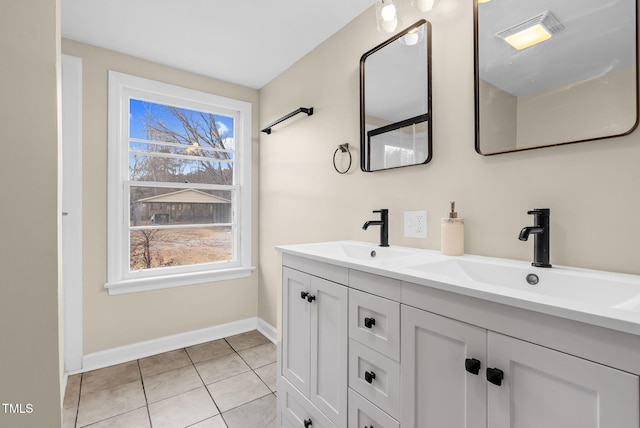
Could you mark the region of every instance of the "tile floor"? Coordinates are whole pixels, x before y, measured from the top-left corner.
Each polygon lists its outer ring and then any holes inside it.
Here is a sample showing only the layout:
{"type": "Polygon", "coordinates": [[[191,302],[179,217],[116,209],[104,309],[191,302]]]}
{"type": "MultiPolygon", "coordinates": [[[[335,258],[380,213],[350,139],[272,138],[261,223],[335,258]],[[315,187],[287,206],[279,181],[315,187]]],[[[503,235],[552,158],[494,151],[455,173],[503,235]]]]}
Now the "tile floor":
{"type": "Polygon", "coordinates": [[[276,347],[260,333],[254,330],[246,333],[113,366],[69,377],[64,402],[64,428],[79,428],[83,427],[100,428],[185,428],[276,428],[276,347]]]}

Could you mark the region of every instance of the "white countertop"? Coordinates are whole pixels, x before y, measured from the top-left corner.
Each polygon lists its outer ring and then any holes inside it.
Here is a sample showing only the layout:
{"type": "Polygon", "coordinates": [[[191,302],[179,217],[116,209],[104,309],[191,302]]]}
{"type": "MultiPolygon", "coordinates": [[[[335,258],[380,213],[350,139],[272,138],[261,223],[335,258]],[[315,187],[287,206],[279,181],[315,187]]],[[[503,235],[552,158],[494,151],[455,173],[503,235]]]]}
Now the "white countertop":
{"type": "Polygon", "coordinates": [[[441,290],[568,319],[640,336],[640,275],[633,275],[559,266],[550,269],[532,267],[528,262],[471,255],[456,257],[442,256],[439,251],[393,246],[383,249],[375,244],[356,241],[335,241],[327,242],[276,246],[277,250],[283,253],[383,276],[441,290]],[[518,272],[523,271],[523,280],[527,273],[535,273],[543,284],[549,274],[554,278],[548,281],[561,281],[565,277],[572,288],[564,290],[561,298],[553,290],[546,294],[535,291],[536,287],[496,285],[475,280],[464,274],[444,274],[436,267],[449,260],[459,261],[452,264],[482,265],[484,269],[510,269],[518,272]],[[625,296],[623,301],[617,302],[614,297],[618,295],[625,296]],[[369,257],[370,251],[376,251],[376,258],[369,257]],[[586,286],[583,294],[579,285],[583,282],[586,286]]]}

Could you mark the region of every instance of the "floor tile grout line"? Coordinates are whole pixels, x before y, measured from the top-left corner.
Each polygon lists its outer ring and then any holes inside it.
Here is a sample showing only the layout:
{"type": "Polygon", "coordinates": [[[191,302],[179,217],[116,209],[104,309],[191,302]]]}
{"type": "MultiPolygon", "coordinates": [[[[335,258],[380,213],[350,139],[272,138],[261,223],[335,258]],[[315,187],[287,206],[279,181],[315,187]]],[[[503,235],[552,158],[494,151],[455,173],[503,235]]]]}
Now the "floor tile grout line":
{"type": "Polygon", "coordinates": [[[218,412],[218,414],[222,415],[222,412],[218,405],[215,401],[205,382],[188,352],[187,352],[185,347],[185,352],[186,352],[191,363],[198,376],[203,384],[203,386],[205,390],[211,399],[218,412]]]}
{"type": "MultiPolygon", "coordinates": [[[[247,404],[256,400],[252,400],[248,402],[227,410],[223,412],[220,408],[211,394],[211,392],[208,387],[197,368],[193,362],[193,360],[191,360],[194,367],[204,385],[207,392],[211,398],[219,413],[218,413],[222,419],[224,424],[228,428],[228,425],[224,413],[225,413],[247,404]]],[[[226,339],[228,338],[222,338],[233,352],[228,354],[206,360],[200,361],[200,363],[218,358],[221,358],[226,356],[235,354],[246,364],[249,369],[249,371],[253,371],[252,367],[248,364],[236,349],[226,339]]],[[[234,376],[230,376],[223,379],[218,380],[218,382],[224,380],[229,379],[234,376]]],[[[262,382],[262,379],[254,372],[258,377],[262,382]]],[[[212,382],[211,385],[217,382],[212,382]]],[[[267,385],[267,389],[269,389],[267,385]]]]}
{"type": "MultiPolygon", "coordinates": [[[[138,410],[142,408],[146,408],[150,424],[151,424],[147,398],[140,368],[139,360],[137,359],[120,364],[126,364],[135,362],[138,368],[140,375],[140,379],[141,385],[143,389],[143,394],[145,398],[145,405],[132,409],[126,411],[118,414],[107,417],[107,418],[92,422],[88,425],[83,425],[82,427],[78,427],[79,405],[78,406],[78,411],[76,416],[76,420],[75,427],[80,428],[90,427],[92,425],[103,422],[116,417],[138,410]]],[[[87,397],[91,395],[109,390],[124,385],[136,382],[135,379],[134,381],[126,382],[120,385],[117,385],[112,388],[94,391],[86,394],[87,397]]],[[[81,381],[81,386],[84,379],[84,374],[88,373],[90,372],[84,372],[81,381]]],[[[82,397],[81,392],[79,397],[82,397]]]]}
{"type": "MultiPolygon", "coordinates": [[[[218,412],[224,424],[228,428],[228,425],[224,413],[231,411],[248,404],[264,398],[272,394],[275,396],[275,393],[258,374],[256,370],[273,363],[274,362],[267,363],[255,368],[250,365],[239,352],[250,349],[270,343],[268,340],[262,343],[255,344],[252,346],[238,350],[225,337],[221,340],[224,340],[231,351],[228,355],[236,354],[246,365],[251,372],[260,379],[261,383],[265,385],[269,393],[227,410],[226,412],[222,412],[212,395],[202,376],[198,370],[194,361],[186,348],[179,348],[179,350],[183,350],[187,356],[191,366],[196,372],[218,412]]],[[[145,400],[145,408],[147,412],[147,417],[150,425],[153,426],[150,415],[149,402],[142,372],[140,359],[135,359],[136,362],[145,400]]],[[[75,406],[75,411],[74,428],[78,428],[78,424],[80,401],[82,397],[82,391],[85,381],[85,373],[80,373],[79,387],[77,404],[75,406]]],[[[111,417],[115,417],[131,412],[129,411],[111,417]]],[[[202,421],[195,422],[194,425],[209,419],[207,418],[202,421]]],[[[202,361],[208,361],[217,357],[202,361]]],[[[185,367],[189,367],[188,363],[185,367]]],[[[228,379],[234,376],[229,376],[228,379]]],[[[135,408],[130,411],[135,411],[135,408]]],[[[215,417],[216,415],[211,416],[215,417]]]]}
{"type": "Polygon", "coordinates": [[[82,388],[84,376],[84,374],[80,374],[80,381],[78,393],[78,399],[76,407],[75,417],[73,426],[76,428],[78,424],[79,408],[80,404],[80,400],[82,396],[82,388]]]}
{"type": "MultiPolygon", "coordinates": [[[[269,392],[270,391],[272,394],[273,392],[271,389],[262,378],[256,371],[257,370],[252,367],[245,361],[245,363],[249,366],[251,370],[265,386],[269,392]]],[[[256,368],[261,368],[266,366],[267,364],[259,367],[256,368]]],[[[270,364],[272,363],[268,363],[270,364]]]]}
{"type": "MultiPolygon", "coordinates": [[[[270,395],[274,395],[275,397],[275,393],[271,391],[271,390],[267,388],[269,391],[268,393],[260,397],[255,398],[249,401],[229,409],[224,412],[225,413],[227,413],[233,410],[237,409],[246,405],[264,398],[270,395]]],[[[223,413],[219,414],[223,415],[223,413]]]]}
{"type": "MultiPolygon", "coordinates": [[[[271,393],[275,392],[271,390],[271,389],[262,378],[256,371],[256,369],[258,369],[274,363],[275,362],[271,362],[255,368],[250,365],[239,353],[237,350],[236,352],[239,356],[247,365],[250,369],[260,380],[267,388],[271,393]]],[[[250,348],[246,348],[246,349],[250,349],[255,348],[255,347],[264,345],[265,344],[261,344],[250,348]]]]}
{"type": "MultiPolygon", "coordinates": [[[[253,372],[256,377],[263,383],[269,392],[270,393],[263,396],[242,404],[233,408],[228,409],[224,412],[222,412],[213,398],[210,391],[206,384],[205,385],[207,391],[211,397],[214,402],[220,413],[219,413],[225,424],[228,427],[227,421],[226,421],[224,413],[226,413],[233,410],[265,397],[271,394],[275,395],[261,377],[257,374],[252,366],[244,359],[240,353],[240,351],[247,349],[251,349],[262,345],[266,343],[256,345],[240,350],[236,350],[230,342],[226,339],[228,338],[223,338],[225,341],[238,357],[249,367],[249,371],[253,372]]],[[[229,379],[234,376],[229,377],[221,380],[229,379]]],[[[200,378],[203,380],[204,384],[204,379],[200,378]]]]}
{"type": "Polygon", "coordinates": [[[151,420],[149,406],[149,401],[148,399],[143,376],[140,363],[140,359],[136,360],[140,376],[140,379],[142,387],[145,400],[145,405],[147,416],[149,422],[149,426],[152,428],[153,424],[151,420]]]}
{"type": "Polygon", "coordinates": [[[148,398],[146,398],[146,389],[145,392],[145,396],[147,403],[147,407],[153,405],[162,401],[170,399],[178,396],[185,393],[193,391],[206,386],[204,381],[191,357],[185,348],[179,348],[168,352],[184,350],[189,360],[189,364],[179,367],[174,368],[158,373],[154,374],[148,377],[158,376],[174,371],[184,369],[188,367],[192,367],[202,382],[201,386],[194,387],[192,388],[158,400],[153,402],[149,402],[148,398]]]}

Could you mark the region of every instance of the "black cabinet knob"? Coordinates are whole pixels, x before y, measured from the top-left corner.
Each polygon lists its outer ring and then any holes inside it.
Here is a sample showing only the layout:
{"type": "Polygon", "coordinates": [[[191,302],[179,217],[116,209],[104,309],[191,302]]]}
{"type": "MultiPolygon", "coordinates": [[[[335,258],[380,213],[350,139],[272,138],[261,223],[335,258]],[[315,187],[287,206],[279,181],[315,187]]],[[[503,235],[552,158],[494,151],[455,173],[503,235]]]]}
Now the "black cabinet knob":
{"type": "Polygon", "coordinates": [[[309,294],[306,297],[307,301],[310,303],[316,299],[317,298],[313,295],[309,294]]]}
{"type": "Polygon", "coordinates": [[[305,428],[309,428],[312,424],[312,423],[311,419],[305,419],[303,422],[305,428]]]}
{"type": "Polygon", "coordinates": [[[364,323],[365,327],[371,329],[375,324],[376,323],[374,318],[366,317],[364,319],[364,323]]]}
{"type": "Polygon", "coordinates": [[[376,376],[374,372],[365,371],[365,380],[370,384],[372,384],[373,380],[377,377],[376,376]]]}
{"type": "Polygon", "coordinates": [[[300,293],[300,297],[303,299],[306,299],[309,293],[305,291],[303,291],[300,293]]]}
{"type": "Polygon", "coordinates": [[[465,367],[466,371],[472,374],[477,375],[478,375],[481,367],[481,362],[478,360],[474,358],[467,358],[465,361],[465,367]]]}
{"type": "Polygon", "coordinates": [[[491,383],[495,385],[500,386],[502,383],[503,378],[504,380],[504,373],[502,370],[495,368],[487,368],[486,372],[487,380],[491,383]]]}

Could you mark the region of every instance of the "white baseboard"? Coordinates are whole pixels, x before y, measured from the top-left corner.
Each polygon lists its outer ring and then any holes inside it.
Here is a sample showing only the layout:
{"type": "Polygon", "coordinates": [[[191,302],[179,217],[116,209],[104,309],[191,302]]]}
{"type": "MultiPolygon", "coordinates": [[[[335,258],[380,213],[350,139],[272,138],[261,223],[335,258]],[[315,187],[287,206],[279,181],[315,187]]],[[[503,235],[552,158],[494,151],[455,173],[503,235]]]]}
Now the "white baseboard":
{"type": "Polygon", "coordinates": [[[277,329],[266,322],[263,319],[259,318],[256,320],[258,321],[257,330],[260,332],[273,343],[277,345],[277,329]]]}
{"type": "Polygon", "coordinates": [[[271,341],[276,344],[277,330],[260,318],[254,317],[238,321],[202,329],[146,341],[89,354],[83,356],[82,369],[68,374],[80,373],[106,367],[190,346],[235,335],[257,329],[271,341]]]}

